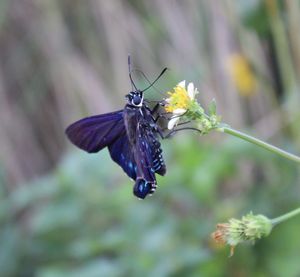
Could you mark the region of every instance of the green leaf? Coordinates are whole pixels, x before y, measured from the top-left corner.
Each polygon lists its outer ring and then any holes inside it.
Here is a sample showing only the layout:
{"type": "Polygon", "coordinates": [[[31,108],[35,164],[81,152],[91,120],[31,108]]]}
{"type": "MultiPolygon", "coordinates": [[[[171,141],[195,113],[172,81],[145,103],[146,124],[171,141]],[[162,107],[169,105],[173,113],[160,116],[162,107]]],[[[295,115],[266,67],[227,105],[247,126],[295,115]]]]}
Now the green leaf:
{"type": "Polygon", "coordinates": [[[211,116],[216,115],[216,102],[214,98],[211,103],[210,103],[208,108],[209,110],[209,115],[211,116]]]}

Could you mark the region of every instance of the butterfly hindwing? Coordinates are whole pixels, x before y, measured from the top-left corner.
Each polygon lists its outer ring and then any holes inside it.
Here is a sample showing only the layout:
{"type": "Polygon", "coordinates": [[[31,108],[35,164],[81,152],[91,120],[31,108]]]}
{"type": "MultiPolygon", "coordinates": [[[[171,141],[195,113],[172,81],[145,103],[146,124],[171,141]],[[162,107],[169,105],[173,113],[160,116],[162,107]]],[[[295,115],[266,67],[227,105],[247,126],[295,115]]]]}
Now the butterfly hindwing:
{"type": "Polygon", "coordinates": [[[152,194],[155,190],[157,186],[156,180],[155,173],[158,173],[162,175],[165,173],[165,166],[162,158],[161,153],[160,145],[156,137],[156,133],[152,126],[152,120],[147,120],[138,125],[137,130],[137,145],[135,149],[135,157],[137,164],[137,179],[134,188],[134,193],[137,197],[141,198],[145,198],[148,194],[152,194]]]}
{"type": "Polygon", "coordinates": [[[123,117],[123,110],[118,111],[101,115],[98,115],[85,118],[78,121],[69,126],[66,130],[66,134],[73,144],[89,153],[95,153],[99,151],[105,147],[111,144],[125,131],[125,127],[123,117]]]}
{"type": "Polygon", "coordinates": [[[134,154],[130,143],[128,139],[126,131],[124,129],[124,132],[111,144],[108,147],[111,157],[115,162],[121,166],[128,176],[134,180],[136,180],[137,172],[137,166],[134,158],[134,154]]]}
{"type": "Polygon", "coordinates": [[[156,188],[156,178],[154,173],[151,168],[151,154],[149,146],[149,141],[144,137],[139,137],[137,141],[137,147],[135,150],[135,154],[137,165],[137,176],[133,191],[135,195],[139,198],[144,199],[148,194],[152,194],[156,188]]]}

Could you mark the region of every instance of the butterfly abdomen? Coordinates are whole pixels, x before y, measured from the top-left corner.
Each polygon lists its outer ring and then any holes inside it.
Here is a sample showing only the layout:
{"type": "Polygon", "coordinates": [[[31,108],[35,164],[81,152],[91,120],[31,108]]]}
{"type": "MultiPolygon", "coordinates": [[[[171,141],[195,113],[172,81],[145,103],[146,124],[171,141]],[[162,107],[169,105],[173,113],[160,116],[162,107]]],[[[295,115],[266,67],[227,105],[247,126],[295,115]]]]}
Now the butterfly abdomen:
{"type": "Polygon", "coordinates": [[[152,161],[151,170],[154,172],[163,176],[166,172],[166,168],[162,154],[161,144],[160,143],[157,138],[153,133],[152,136],[152,146],[151,144],[152,152],[152,161]]]}
{"type": "Polygon", "coordinates": [[[166,174],[166,167],[162,154],[162,149],[161,149],[159,141],[156,139],[154,140],[153,141],[153,154],[152,167],[152,171],[162,176],[166,174]]]}

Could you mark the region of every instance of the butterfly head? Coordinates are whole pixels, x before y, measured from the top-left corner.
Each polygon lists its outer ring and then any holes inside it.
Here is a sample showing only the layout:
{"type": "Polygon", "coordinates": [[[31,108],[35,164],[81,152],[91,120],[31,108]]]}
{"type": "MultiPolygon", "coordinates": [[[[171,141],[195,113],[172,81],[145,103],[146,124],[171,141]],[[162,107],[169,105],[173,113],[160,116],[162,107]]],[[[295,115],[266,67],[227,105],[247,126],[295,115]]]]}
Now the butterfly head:
{"type": "Polygon", "coordinates": [[[143,92],[139,90],[135,90],[137,91],[131,91],[128,95],[127,93],[126,97],[128,104],[136,107],[141,107],[143,103],[143,92]]]}

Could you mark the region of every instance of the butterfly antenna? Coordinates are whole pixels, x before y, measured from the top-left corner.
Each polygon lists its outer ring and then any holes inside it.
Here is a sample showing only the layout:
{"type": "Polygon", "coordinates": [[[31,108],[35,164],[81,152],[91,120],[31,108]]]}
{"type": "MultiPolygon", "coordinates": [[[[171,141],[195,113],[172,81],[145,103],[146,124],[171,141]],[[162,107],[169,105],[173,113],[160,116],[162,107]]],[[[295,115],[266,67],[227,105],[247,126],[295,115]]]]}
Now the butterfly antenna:
{"type": "MultiPolygon", "coordinates": [[[[135,68],[131,70],[134,71],[135,71],[140,73],[151,86],[151,82],[144,72],[136,68],[135,68]]],[[[155,88],[153,84],[152,86],[159,94],[164,95],[163,93],[159,91],[156,87],[155,88]]]]}
{"type": "Polygon", "coordinates": [[[128,63],[129,77],[131,82],[132,88],[133,91],[134,89],[137,90],[137,88],[133,80],[132,76],[131,72],[132,74],[131,65],[131,58],[129,54],[128,57],[128,63]]]}
{"type": "Polygon", "coordinates": [[[168,68],[164,68],[162,71],[155,80],[151,83],[150,84],[150,85],[143,90],[141,91],[143,92],[147,90],[153,86],[160,78],[166,71],[167,69],[168,71],[168,68]]]}

